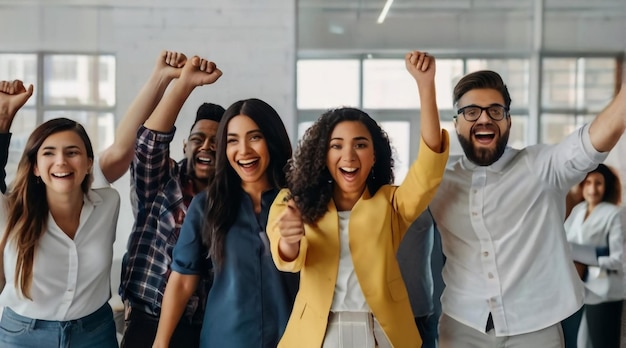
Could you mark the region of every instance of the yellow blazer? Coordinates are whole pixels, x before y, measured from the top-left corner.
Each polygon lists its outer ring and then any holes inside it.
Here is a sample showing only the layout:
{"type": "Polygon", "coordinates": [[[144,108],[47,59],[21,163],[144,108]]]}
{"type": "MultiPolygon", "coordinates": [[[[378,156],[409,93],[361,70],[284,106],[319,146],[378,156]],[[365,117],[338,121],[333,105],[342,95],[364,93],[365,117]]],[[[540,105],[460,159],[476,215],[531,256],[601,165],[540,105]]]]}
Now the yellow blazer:
{"type": "MultiPolygon", "coordinates": [[[[372,197],[367,189],[352,209],[349,224],[349,242],[356,275],[366,300],[372,312],[394,348],[421,347],[421,339],[415,324],[406,289],[396,258],[396,252],[408,227],[428,205],[441,182],[448,156],[449,146],[448,133],[443,130],[443,153],[435,153],[421,140],[418,158],[411,167],[404,181],[400,186],[384,185],[372,197]]],[[[301,241],[299,256],[289,263],[279,257],[278,246],[280,233],[276,227],[277,220],[286,207],[284,199],[289,192],[285,189],[280,192],[271,207],[267,226],[273,260],[281,271],[300,272],[300,286],[286,330],[278,346],[288,348],[321,347],[325,335],[337,277],[340,254],[338,214],[333,201],[329,203],[328,212],[313,225],[305,225],[305,236],[301,241]]]]}

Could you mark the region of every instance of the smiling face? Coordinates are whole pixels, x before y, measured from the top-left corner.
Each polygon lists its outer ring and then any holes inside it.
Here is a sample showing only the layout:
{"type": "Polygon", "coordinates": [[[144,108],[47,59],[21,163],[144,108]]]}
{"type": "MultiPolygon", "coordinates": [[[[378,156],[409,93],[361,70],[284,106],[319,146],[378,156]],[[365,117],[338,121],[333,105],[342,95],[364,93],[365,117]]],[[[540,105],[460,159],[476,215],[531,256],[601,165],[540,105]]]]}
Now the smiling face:
{"type": "MultiPolygon", "coordinates": [[[[486,166],[490,165],[499,159],[503,154],[508,142],[511,121],[508,115],[499,121],[495,121],[487,115],[487,111],[483,111],[477,120],[472,122],[466,120],[462,114],[457,116],[455,123],[456,130],[459,141],[468,159],[474,163],[481,166],[486,166]]],[[[458,101],[457,105],[459,109],[471,105],[483,107],[494,105],[505,105],[504,99],[498,90],[492,89],[473,89],[464,94],[458,101]]]]}
{"type": "Polygon", "coordinates": [[[226,155],[231,166],[240,178],[242,186],[246,192],[257,191],[263,192],[271,187],[268,179],[267,170],[270,163],[270,155],[265,136],[255,122],[249,117],[245,115],[237,115],[230,120],[227,127],[226,151],[226,155]]]}
{"type": "Polygon", "coordinates": [[[37,152],[37,159],[33,169],[34,175],[40,178],[42,182],[46,185],[46,190],[49,198],[55,194],[72,194],[83,195],[81,185],[87,175],[90,173],[93,160],[87,156],[87,152],[85,144],[82,139],[76,132],[68,130],[52,134],[45,139],[37,152]]]}
{"type": "Polygon", "coordinates": [[[351,209],[351,208],[361,196],[366,186],[367,180],[375,161],[374,145],[371,134],[363,123],[356,121],[344,121],[337,124],[334,128],[330,136],[326,160],[326,164],[335,184],[334,194],[335,202],[339,207],[342,205],[341,200],[348,204],[343,207],[351,209]]]}
{"type": "Polygon", "coordinates": [[[590,207],[594,208],[597,204],[602,203],[605,192],[605,178],[601,173],[597,172],[589,173],[583,182],[582,187],[582,193],[583,197],[590,207]]]}
{"type": "Polygon", "coordinates": [[[187,166],[188,172],[194,180],[197,189],[202,189],[208,185],[208,179],[213,175],[215,168],[215,150],[216,136],[219,123],[211,120],[202,119],[196,122],[192,129],[188,138],[184,144],[184,153],[187,160],[187,166]]]}

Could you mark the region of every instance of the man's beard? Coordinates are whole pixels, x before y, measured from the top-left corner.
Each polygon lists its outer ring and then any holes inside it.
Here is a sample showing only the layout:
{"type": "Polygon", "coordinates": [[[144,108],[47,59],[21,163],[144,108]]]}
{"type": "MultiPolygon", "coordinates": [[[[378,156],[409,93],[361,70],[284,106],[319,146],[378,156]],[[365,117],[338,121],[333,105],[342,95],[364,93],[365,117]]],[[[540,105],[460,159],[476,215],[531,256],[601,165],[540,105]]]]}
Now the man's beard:
{"type": "Polygon", "coordinates": [[[509,128],[503,133],[502,133],[497,142],[495,148],[476,148],[471,140],[466,138],[457,132],[457,136],[467,158],[476,165],[483,166],[488,166],[494,163],[501,157],[505,150],[508,142],[509,134],[509,128]]]}

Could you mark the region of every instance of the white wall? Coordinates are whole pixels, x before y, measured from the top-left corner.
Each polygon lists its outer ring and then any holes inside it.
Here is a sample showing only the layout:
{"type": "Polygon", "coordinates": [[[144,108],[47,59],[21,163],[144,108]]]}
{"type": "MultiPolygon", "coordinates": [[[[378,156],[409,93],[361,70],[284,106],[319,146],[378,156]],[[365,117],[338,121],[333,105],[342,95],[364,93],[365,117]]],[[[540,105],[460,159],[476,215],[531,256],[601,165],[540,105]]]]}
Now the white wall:
{"type": "MultiPolygon", "coordinates": [[[[295,98],[296,8],[295,1],[275,0],[228,0],[128,1],[0,1],[0,52],[29,52],[42,51],[92,53],[102,52],[115,54],[117,65],[117,105],[116,120],[120,119],[151,71],[158,53],[164,49],[183,51],[189,56],[196,54],[215,61],[224,74],[216,84],[196,89],[185,105],[176,124],[179,130],[173,143],[172,150],[174,159],[182,159],[182,144],[190,129],[197,107],[204,101],[216,102],[226,107],[236,100],[253,97],[264,99],[279,112],[291,134],[295,134],[295,98]]],[[[114,258],[119,259],[123,254],[133,220],[129,202],[129,179],[128,174],[113,185],[120,191],[122,203],[114,258]]],[[[0,79],[12,79],[1,75],[0,79]]],[[[114,283],[120,277],[114,275],[114,283]]]]}

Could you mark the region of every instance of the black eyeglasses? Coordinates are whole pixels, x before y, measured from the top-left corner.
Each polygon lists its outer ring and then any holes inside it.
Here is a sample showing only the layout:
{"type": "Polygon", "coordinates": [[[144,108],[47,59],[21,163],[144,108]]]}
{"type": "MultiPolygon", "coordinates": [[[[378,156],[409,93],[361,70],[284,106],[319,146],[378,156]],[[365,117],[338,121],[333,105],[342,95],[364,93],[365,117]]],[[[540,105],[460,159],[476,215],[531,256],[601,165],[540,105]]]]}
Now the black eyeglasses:
{"type": "Polygon", "coordinates": [[[465,120],[469,122],[474,122],[479,119],[483,111],[486,111],[488,116],[495,121],[499,121],[505,118],[508,114],[509,108],[502,105],[496,104],[492,104],[492,105],[485,107],[475,105],[471,105],[463,107],[457,110],[457,115],[462,114],[465,120]]]}

